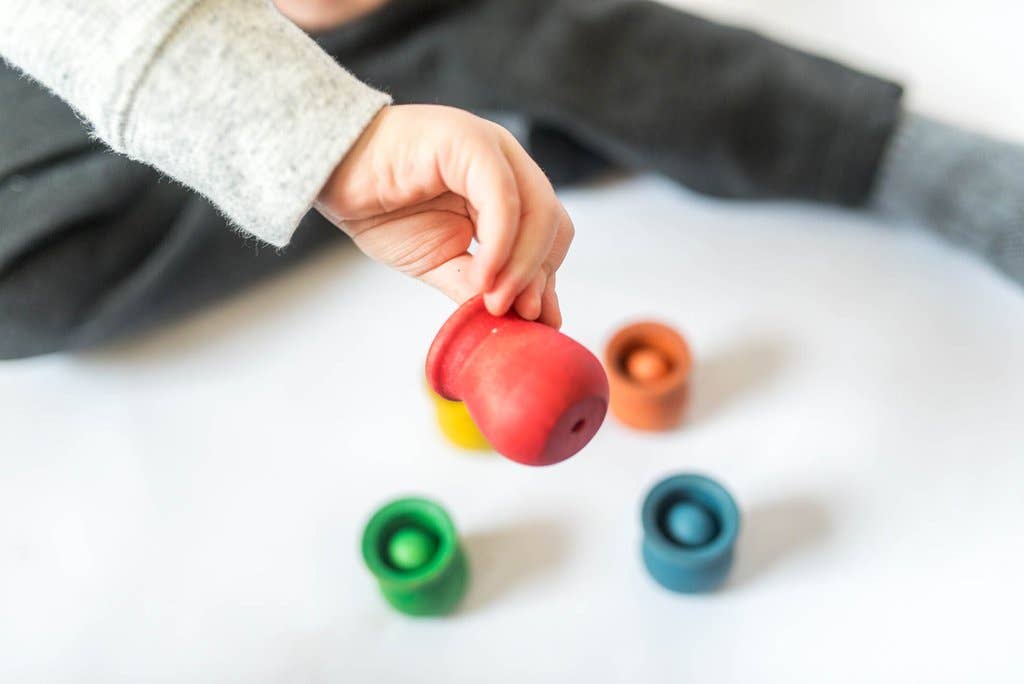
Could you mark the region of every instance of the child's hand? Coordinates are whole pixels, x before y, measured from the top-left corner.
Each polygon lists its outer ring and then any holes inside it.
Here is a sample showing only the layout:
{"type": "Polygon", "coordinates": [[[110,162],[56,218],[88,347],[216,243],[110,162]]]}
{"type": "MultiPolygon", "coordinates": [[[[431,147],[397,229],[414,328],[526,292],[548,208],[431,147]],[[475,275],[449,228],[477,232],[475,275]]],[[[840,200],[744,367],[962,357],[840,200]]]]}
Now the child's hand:
{"type": "Polygon", "coordinates": [[[482,291],[488,311],[498,316],[512,307],[523,317],[559,327],[561,316],[555,290],[555,273],[565,257],[575,228],[543,173],[506,129],[461,110],[441,106],[411,105],[384,108],[344,158],[321,192],[316,207],[349,235],[366,254],[436,287],[459,303],[482,291]],[[475,234],[479,247],[473,256],[467,251],[475,234]]]}
{"type": "Polygon", "coordinates": [[[324,31],[337,27],[386,4],[387,0],[273,0],[280,12],[304,30],[314,32],[324,31]]]}

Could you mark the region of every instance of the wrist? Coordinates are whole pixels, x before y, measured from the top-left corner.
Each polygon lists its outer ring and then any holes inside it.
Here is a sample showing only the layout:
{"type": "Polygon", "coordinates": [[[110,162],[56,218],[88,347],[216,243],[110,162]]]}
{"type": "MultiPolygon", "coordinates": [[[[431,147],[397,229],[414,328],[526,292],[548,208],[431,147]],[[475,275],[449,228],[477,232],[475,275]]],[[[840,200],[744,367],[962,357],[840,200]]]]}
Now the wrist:
{"type": "Polygon", "coordinates": [[[344,208],[361,205],[359,199],[372,189],[359,190],[357,178],[363,174],[358,173],[366,163],[369,149],[392,106],[386,105],[380,108],[340,159],[321,188],[314,202],[314,207],[330,220],[340,226],[340,222],[347,217],[344,208]]]}

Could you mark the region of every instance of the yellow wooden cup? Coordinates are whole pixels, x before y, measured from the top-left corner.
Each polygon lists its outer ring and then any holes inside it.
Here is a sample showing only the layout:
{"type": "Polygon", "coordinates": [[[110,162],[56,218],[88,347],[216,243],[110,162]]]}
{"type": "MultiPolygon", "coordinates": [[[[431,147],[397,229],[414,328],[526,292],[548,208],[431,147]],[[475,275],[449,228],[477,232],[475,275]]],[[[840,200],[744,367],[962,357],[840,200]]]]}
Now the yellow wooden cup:
{"type": "Polygon", "coordinates": [[[436,419],[441,431],[450,442],[459,447],[470,450],[490,450],[491,447],[474,422],[463,402],[448,400],[440,396],[428,388],[429,393],[434,403],[436,419]]]}

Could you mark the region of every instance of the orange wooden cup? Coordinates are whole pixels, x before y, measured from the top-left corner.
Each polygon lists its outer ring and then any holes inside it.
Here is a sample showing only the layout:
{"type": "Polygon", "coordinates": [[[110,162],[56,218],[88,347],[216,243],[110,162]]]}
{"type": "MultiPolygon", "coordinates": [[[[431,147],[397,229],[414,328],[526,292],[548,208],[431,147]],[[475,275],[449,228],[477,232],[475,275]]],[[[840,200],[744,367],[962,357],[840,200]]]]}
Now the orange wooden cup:
{"type": "Polygon", "coordinates": [[[604,360],[610,384],[610,411],[624,424],[643,430],[666,430],[677,426],[682,422],[688,398],[693,361],[690,349],[684,338],[672,328],[660,323],[647,321],[629,325],[617,331],[606,346],[604,360]]]}

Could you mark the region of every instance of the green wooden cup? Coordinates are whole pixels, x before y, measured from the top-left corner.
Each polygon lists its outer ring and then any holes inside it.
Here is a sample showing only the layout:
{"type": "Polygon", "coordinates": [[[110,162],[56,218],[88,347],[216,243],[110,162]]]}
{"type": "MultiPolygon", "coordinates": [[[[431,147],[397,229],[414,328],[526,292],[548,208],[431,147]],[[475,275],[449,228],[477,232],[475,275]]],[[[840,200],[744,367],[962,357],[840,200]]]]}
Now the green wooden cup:
{"type": "Polygon", "coordinates": [[[375,577],[386,600],[398,611],[411,616],[437,616],[452,612],[464,594],[468,583],[468,565],[450,517],[438,504],[421,498],[403,498],[388,503],[374,514],[365,527],[362,539],[362,554],[367,567],[375,577]]]}

